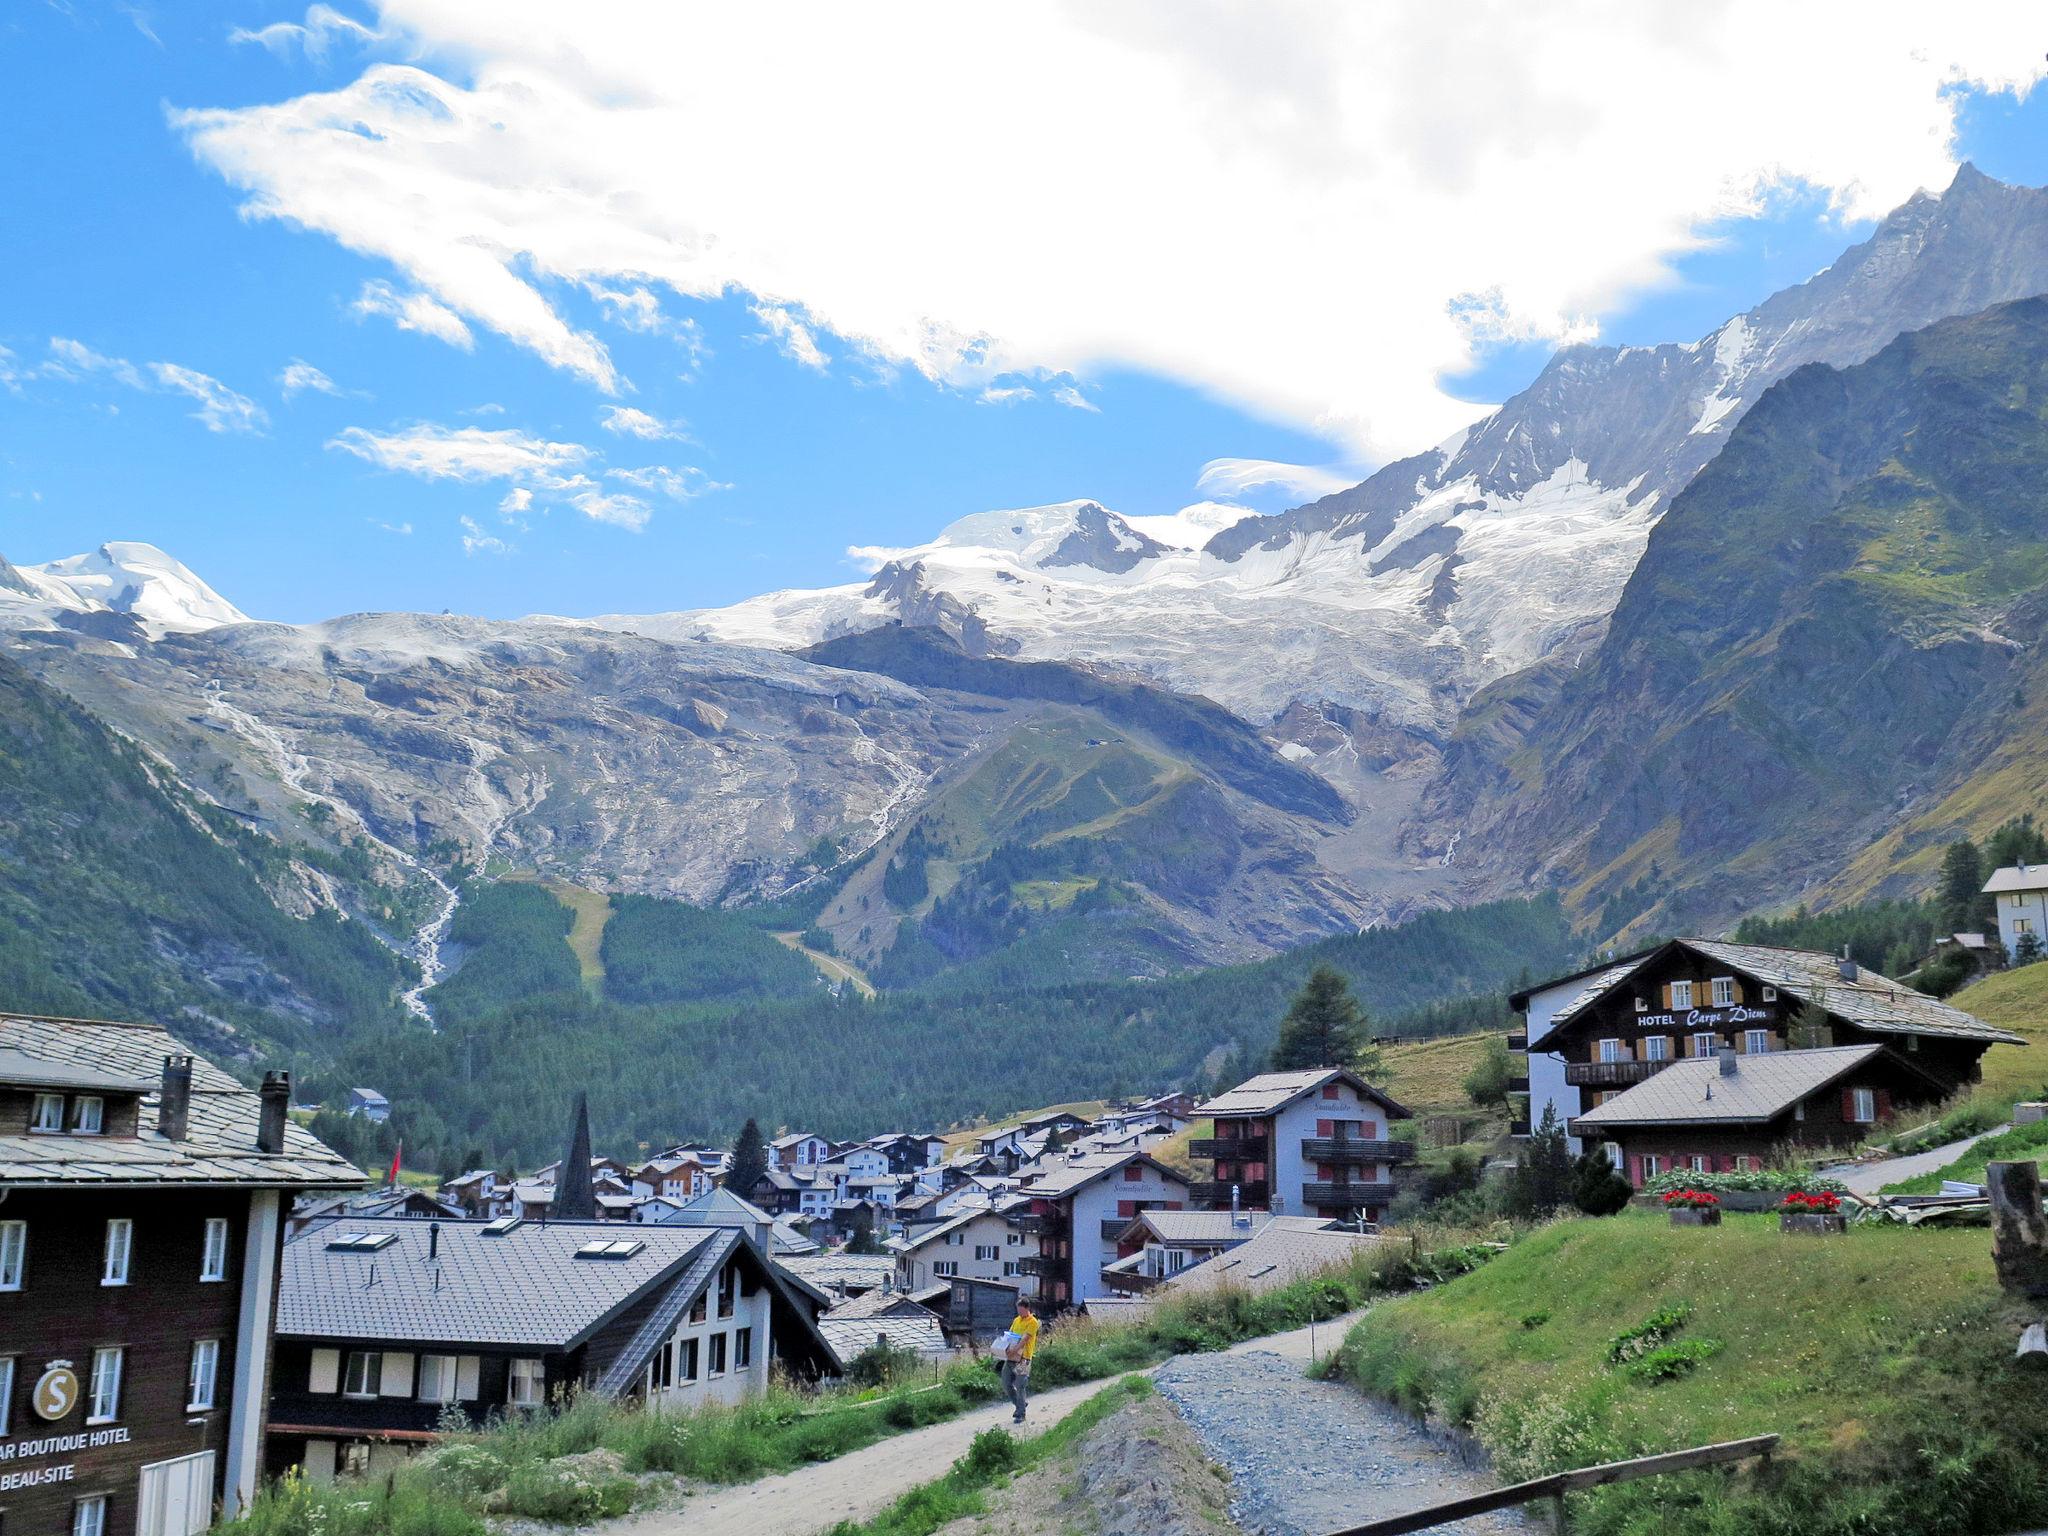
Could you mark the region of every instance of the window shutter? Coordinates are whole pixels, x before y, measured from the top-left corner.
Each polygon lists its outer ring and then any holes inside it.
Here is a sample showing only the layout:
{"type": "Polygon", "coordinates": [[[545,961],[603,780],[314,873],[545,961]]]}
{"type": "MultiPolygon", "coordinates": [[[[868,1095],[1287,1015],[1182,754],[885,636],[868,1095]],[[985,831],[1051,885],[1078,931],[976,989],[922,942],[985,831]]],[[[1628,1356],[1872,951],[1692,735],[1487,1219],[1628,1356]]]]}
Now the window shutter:
{"type": "Polygon", "coordinates": [[[1662,1011],[1671,1011],[1673,1007],[1671,983],[1667,982],[1661,985],[1662,1011]]]}
{"type": "Polygon", "coordinates": [[[1740,976],[1731,978],[1732,998],[1733,1003],[1739,1005],[1745,1002],[1745,992],[1740,976]]]}
{"type": "Polygon", "coordinates": [[[473,1401],[480,1397],[479,1377],[480,1356],[465,1355],[458,1358],[456,1378],[456,1395],[459,1400],[473,1401]]]}
{"type": "Polygon", "coordinates": [[[379,1390],[383,1397],[412,1397],[414,1389],[414,1355],[409,1352],[384,1352],[379,1390]]]}
{"type": "Polygon", "coordinates": [[[1854,1123],[1854,1089],[1845,1087],[1842,1091],[1842,1117],[1845,1123],[1854,1123]]]}
{"type": "Polygon", "coordinates": [[[339,1391],[340,1350],[336,1349],[318,1348],[312,1350],[309,1378],[309,1392],[315,1394],[333,1394],[339,1391]]]}
{"type": "Polygon", "coordinates": [[[1891,1113],[1891,1094],[1886,1090],[1878,1090],[1875,1096],[1875,1112],[1878,1119],[1882,1120],[1888,1118],[1891,1113]]]}

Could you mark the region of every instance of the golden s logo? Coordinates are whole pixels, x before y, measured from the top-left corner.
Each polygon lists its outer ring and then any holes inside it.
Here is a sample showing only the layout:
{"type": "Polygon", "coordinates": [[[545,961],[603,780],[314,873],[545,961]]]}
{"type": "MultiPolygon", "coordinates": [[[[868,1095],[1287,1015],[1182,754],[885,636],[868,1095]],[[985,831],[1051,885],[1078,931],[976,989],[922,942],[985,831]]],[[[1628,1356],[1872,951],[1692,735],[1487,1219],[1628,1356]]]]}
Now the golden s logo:
{"type": "Polygon", "coordinates": [[[38,1415],[49,1422],[62,1419],[74,1409],[79,1399],[79,1380],[67,1361],[53,1361],[35,1383],[32,1393],[32,1404],[38,1415]]]}

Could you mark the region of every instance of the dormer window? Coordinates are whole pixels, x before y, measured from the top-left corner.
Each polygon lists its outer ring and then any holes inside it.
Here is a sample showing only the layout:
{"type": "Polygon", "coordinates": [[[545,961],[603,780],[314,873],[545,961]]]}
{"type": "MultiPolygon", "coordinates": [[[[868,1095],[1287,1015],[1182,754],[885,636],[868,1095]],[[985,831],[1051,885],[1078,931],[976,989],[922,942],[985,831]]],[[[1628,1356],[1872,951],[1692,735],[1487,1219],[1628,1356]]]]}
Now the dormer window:
{"type": "Polygon", "coordinates": [[[37,1133],[61,1133],[64,1128],[65,1101],[63,1095],[51,1093],[37,1093],[34,1099],[30,1130],[37,1133]]]}
{"type": "Polygon", "coordinates": [[[105,1100],[97,1096],[80,1096],[72,1101],[71,1129],[78,1134],[101,1134],[104,1127],[105,1100]]]}

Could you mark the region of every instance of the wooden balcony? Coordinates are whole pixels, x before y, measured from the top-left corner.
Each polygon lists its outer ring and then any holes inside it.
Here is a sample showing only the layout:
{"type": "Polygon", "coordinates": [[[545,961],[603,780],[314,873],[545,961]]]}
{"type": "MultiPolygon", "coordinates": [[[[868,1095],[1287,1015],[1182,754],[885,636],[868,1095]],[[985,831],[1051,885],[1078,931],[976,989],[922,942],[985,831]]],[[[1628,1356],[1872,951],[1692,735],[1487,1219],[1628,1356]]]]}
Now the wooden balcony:
{"type": "Polygon", "coordinates": [[[1309,1208],[1349,1210],[1361,1207],[1385,1207],[1393,1202],[1397,1188],[1391,1183],[1342,1183],[1310,1182],[1302,1185],[1302,1199],[1309,1208]]]}
{"type": "Polygon", "coordinates": [[[1140,1271],[1134,1270],[1105,1270],[1100,1273],[1103,1284],[1112,1291],[1132,1295],[1142,1294],[1165,1283],[1163,1279],[1145,1274],[1140,1271]]]}
{"type": "Polygon", "coordinates": [[[1529,1137],[1532,1133],[1531,1120],[1525,1107],[1521,1115],[1510,1122],[1509,1133],[1511,1137],[1529,1137]]]}
{"type": "Polygon", "coordinates": [[[1271,1143],[1266,1136],[1225,1138],[1215,1137],[1190,1139],[1188,1155],[1192,1158],[1210,1160],[1222,1159],[1228,1161],[1267,1161],[1271,1143]]]}
{"type": "Polygon", "coordinates": [[[1659,1061],[1622,1060],[1568,1063],[1565,1068],[1566,1085],[1581,1087],[1623,1087],[1641,1083],[1673,1063],[1669,1060],[1659,1061]]]}
{"type": "Polygon", "coordinates": [[[1008,1223],[1019,1231],[1042,1235],[1059,1235],[1065,1231],[1066,1220],[1063,1214],[1055,1213],[1046,1215],[1022,1214],[1007,1217],[1008,1223]]]}
{"type": "Polygon", "coordinates": [[[1315,1137],[1303,1139],[1301,1146],[1305,1160],[1336,1165],[1354,1166],[1371,1163],[1399,1163],[1412,1161],[1415,1155],[1415,1143],[1402,1141],[1315,1137]]]}
{"type": "Polygon", "coordinates": [[[1138,1218],[1134,1217],[1110,1217],[1102,1220],[1100,1224],[1100,1236],[1106,1242],[1115,1242],[1122,1234],[1138,1218]]]}
{"type": "Polygon", "coordinates": [[[1017,1261],[1020,1273],[1051,1279],[1065,1278],[1072,1262],[1068,1257],[1057,1257],[1040,1254],[1025,1256],[1017,1261]]]}
{"type": "MultiPolygon", "coordinates": [[[[1233,1181],[1196,1181],[1190,1185],[1190,1198],[1194,1206],[1201,1209],[1229,1209],[1231,1202],[1233,1181]]],[[[1268,1203],[1269,1185],[1264,1181],[1235,1181],[1240,1207],[1246,1209],[1264,1209],[1268,1203]]]]}
{"type": "Polygon", "coordinates": [[[1528,1034],[1526,1029],[1509,1031],[1506,1037],[1507,1048],[1512,1052],[1526,1052],[1528,1048],[1528,1034]]]}

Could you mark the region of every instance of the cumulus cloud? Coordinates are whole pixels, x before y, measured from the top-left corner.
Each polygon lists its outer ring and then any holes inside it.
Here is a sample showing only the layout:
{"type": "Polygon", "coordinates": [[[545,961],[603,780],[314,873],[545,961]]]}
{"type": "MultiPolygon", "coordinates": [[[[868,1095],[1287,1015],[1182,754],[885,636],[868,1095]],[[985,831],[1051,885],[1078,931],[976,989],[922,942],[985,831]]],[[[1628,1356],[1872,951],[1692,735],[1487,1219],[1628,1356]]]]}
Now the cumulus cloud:
{"type": "Polygon", "coordinates": [[[600,456],[584,445],[543,439],[516,429],[453,428],[425,422],[385,433],[349,426],[327,444],[381,468],[425,479],[474,484],[505,482],[508,487],[499,504],[499,512],[510,520],[542,504],[566,505],[592,520],[636,531],[644,528],[652,511],[642,497],[609,490],[589,471],[600,456]]]}
{"type": "Polygon", "coordinates": [[[356,316],[381,316],[389,318],[401,329],[428,335],[466,351],[473,349],[473,336],[468,326],[453,310],[422,293],[401,294],[389,282],[374,280],[365,284],[351,307],[356,316]]]}
{"type": "Polygon", "coordinates": [[[461,542],[465,554],[473,556],[482,553],[502,555],[512,553],[514,548],[510,543],[488,532],[471,517],[464,515],[458,520],[463,531],[461,542]]]}
{"type": "Polygon", "coordinates": [[[332,44],[341,40],[362,44],[378,41],[379,32],[325,4],[314,4],[307,10],[303,23],[280,21],[255,29],[236,27],[227,34],[230,44],[257,44],[282,58],[299,51],[316,61],[323,60],[332,44]]]}
{"type": "Polygon", "coordinates": [[[682,422],[666,422],[638,408],[614,405],[606,407],[601,418],[604,429],[615,434],[651,441],[668,439],[683,440],[686,436],[682,422]]]}
{"type": "Polygon", "coordinates": [[[983,388],[977,397],[977,403],[996,405],[1016,404],[1035,398],[1035,391],[1027,385],[999,385],[991,384],[983,388]]]}
{"type": "MultiPolygon", "coordinates": [[[[261,433],[268,425],[267,413],[256,403],[210,375],[179,364],[159,361],[139,366],[124,358],[103,354],[72,338],[52,337],[49,343],[48,358],[32,375],[75,383],[99,376],[136,391],[181,394],[198,402],[199,408],[190,414],[214,433],[261,433]]],[[[30,375],[11,372],[0,365],[0,381],[10,382],[30,375]]]]}
{"type": "Polygon", "coordinates": [[[351,393],[344,390],[319,368],[300,359],[293,359],[277,376],[276,382],[284,399],[288,401],[301,392],[312,391],[338,397],[351,393]]]}
{"type": "Polygon", "coordinates": [[[1339,469],[1248,458],[1216,458],[1204,464],[1196,482],[1196,489],[1228,497],[1240,496],[1256,489],[1275,487],[1303,500],[1319,498],[1357,483],[1360,474],[1339,469]]]}
{"type": "MultiPolygon", "coordinates": [[[[827,370],[831,360],[817,344],[810,328],[786,307],[772,304],[752,305],[752,312],[764,327],[763,336],[774,343],[785,356],[806,367],[819,371],[827,370]]],[[[878,360],[888,362],[887,354],[880,354],[878,360]]]]}
{"type": "Polygon", "coordinates": [[[1935,12],[1910,0],[1878,0],[1855,11],[1733,0],[1682,8],[1571,0],[1554,5],[1185,7],[1154,0],[999,11],[916,0],[889,9],[805,7],[802,49],[786,47],[791,18],[770,8],[381,0],[387,57],[337,88],[261,105],[174,111],[172,121],[199,159],[244,192],[247,213],[319,232],[399,270],[417,293],[609,391],[621,383],[604,343],[569,316],[570,294],[602,289],[612,325],[647,325],[656,311],[633,294],[750,295],[768,335],[808,366],[823,366],[821,334],[949,384],[975,389],[1005,373],[1095,378],[1112,366],[1162,374],[1376,456],[1426,446],[1475,414],[1438,383],[1471,367],[1491,337],[1571,338],[1672,272],[1724,220],[1756,214],[1778,187],[1820,188],[1843,219],[1867,218],[1950,176],[1959,86],[2025,90],[2044,72],[2036,9],[2012,3],[1935,12]]]}

